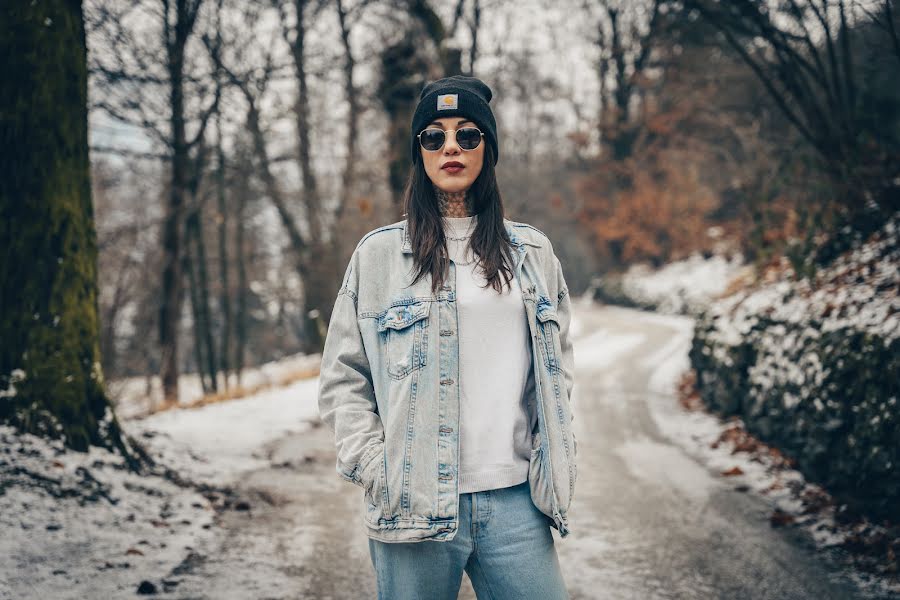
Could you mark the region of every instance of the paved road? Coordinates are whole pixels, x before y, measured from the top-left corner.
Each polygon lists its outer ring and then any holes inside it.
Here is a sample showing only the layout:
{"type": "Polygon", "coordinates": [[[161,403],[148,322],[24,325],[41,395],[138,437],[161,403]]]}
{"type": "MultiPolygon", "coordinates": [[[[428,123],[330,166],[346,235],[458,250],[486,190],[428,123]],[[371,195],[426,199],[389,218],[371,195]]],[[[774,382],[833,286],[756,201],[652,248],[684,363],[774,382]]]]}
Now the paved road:
{"type": "Polygon", "coordinates": [[[830,579],[833,568],[822,561],[799,532],[771,529],[768,520],[771,509],[759,498],[733,490],[733,486],[697,464],[660,434],[648,408],[651,402],[669,400],[653,397],[648,384],[656,366],[645,361],[666,349],[686,355],[688,338],[672,346],[677,331],[635,311],[611,307],[581,311],[582,355],[615,356],[612,360],[595,360],[596,366],[579,361],[575,395],[576,433],[579,437],[579,475],[572,509],[574,533],[556,543],[573,598],[634,599],[789,599],[845,600],[860,597],[851,584],[830,579]],[[619,346],[622,352],[607,352],[619,346]]]}
{"type": "MultiPolygon", "coordinates": [[[[579,442],[579,476],[570,516],[573,533],[563,540],[553,533],[572,599],[789,599],[844,600],[861,597],[851,585],[832,574],[833,570],[799,532],[772,529],[768,523],[769,509],[762,499],[733,490],[731,485],[695,462],[661,436],[648,408],[648,400],[658,401],[648,386],[654,365],[643,362],[668,347],[672,352],[687,353],[686,343],[675,343],[678,331],[634,311],[613,307],[577,308],[575,424],[579,442]]],[[[260,451],[271,458],[272,467],[249,474],[239,488],[251,510],[223,513],[224,535],[216,548],[198,549],[198,557],[182,566],[177,594],[180,598],[375,598],[375,582],[362,523],[361,490],[336,477],[331,433],[323,426],[308,433],[286,437],[260,451]]],[[[466,576],[459,598],[475,598],[466,576]]]]}

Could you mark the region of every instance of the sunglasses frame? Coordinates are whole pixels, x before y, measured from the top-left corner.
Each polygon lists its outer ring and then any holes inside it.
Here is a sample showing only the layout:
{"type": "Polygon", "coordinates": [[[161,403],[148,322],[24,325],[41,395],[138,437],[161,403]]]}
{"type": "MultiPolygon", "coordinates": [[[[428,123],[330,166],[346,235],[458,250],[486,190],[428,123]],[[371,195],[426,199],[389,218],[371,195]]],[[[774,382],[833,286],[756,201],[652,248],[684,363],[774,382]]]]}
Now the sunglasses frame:
{"type": "Polygon", "coordinates": [[[417,134],[417,138],[422,149],[428,152],[437,152],[441,150],[446,143],[448,138],[448,133],[452,131],[454,134],[454,139],[458,130],[469,129],[474,129],[478,131],[480,135],[479,142],[476,146],[470,149],[464,148],[457,142],[457,145],[464,151],[474,151],[480,146],[484,138],[484,134],[477,126],[466,126],[455,129],[441,129],[434,127],[427,127],[417,134]],[[422,143],[421,134],[430,129],[444,133],[444,140],[440,146],[434,150],[430,150],[424,147],[422,143]]]}

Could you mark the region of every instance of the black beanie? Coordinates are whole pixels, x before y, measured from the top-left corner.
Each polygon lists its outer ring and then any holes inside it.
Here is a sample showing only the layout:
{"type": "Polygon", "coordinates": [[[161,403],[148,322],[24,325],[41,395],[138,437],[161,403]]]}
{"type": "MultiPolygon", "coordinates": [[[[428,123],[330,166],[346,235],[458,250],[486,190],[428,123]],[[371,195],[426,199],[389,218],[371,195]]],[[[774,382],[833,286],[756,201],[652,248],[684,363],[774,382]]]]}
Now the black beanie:
{"type": "Polygon", "coordinates": [[[471,119],[482,131],[487,142],[492,146],[495,165],[499,158],[499,151],[495,119],[489,104],[493,94],[491,88],[478,78],[459,75],[455,75],[428,83],[421,91],[420,98],[412,119],[411,136],[411,157],[414,165],[420,156],[419,142],[416,136],[434,120],[443,117],[462,116],[471,119]]]}

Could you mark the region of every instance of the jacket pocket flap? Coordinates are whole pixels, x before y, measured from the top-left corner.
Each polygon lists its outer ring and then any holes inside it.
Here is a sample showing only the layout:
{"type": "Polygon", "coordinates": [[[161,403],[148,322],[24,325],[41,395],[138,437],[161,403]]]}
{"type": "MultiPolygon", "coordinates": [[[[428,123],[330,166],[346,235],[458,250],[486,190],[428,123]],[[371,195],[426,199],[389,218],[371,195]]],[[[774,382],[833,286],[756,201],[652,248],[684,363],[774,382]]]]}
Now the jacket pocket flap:
{"type": "Polygon", "coordinates": [[[540,322],[555,321],[558,325],[559,321],[557,311],[555,308],[549,305],[542,305],[542,307],[538,309],[537,318],[540,322]]]}
{"type": "Polygon", "coordinates": [[[403,329],[427,317],[431,302],[420,301],[408,304],[393,306],[387,309],[378,319],[377,329],[380,332],[390,328],[396,330],[403,329]]]}

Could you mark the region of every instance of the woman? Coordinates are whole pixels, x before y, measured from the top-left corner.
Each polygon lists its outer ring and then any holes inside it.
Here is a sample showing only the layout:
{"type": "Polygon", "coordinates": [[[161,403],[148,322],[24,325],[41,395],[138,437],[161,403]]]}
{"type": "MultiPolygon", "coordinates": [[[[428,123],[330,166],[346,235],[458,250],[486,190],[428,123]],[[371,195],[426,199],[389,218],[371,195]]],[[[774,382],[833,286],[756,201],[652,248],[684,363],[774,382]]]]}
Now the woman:
{"type": "Polygon", "coordinates": [[[319,392],[319,412],[335,433],[338,475],[365,489],[365,525],[381,598],[456,599],[465,570],[479,598],[567,598],[550,527],[556,528],[564,538],[569,532],[567,514],[576,481],[576,447],[569,399],[574,381],[574,355],[569,337],[570,301],[561,266],[546,235],[529,225],[506,220],[493,169],[500,153],[489,87],[475,77],[455,76],[433,82],[424,87],[412,121],[411,153],[414,164],[405,193],[406,219],[371,231],[361,238],[349,262],[333,311],[323,351],[319,392]]]}

